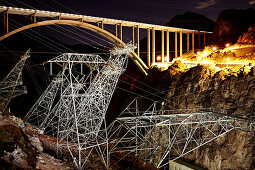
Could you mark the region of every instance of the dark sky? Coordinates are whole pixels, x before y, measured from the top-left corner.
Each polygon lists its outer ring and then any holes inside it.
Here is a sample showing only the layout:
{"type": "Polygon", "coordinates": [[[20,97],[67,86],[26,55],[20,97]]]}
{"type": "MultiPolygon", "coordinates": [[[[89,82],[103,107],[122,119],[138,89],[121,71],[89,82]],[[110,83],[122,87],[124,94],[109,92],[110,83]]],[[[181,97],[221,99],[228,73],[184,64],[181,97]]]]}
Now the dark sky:
{"type": "Polygon", "coordinates": [[[33,8],[43,10],[48,10],[61,12],[74,13],[118,19],[156,24],[164,25],[172,18],[176,15],[184,13],[187,11],[190,11],[202,14],[214,20],[216,20],[221,10],[231,8],[246,9],[255,7],[255,0],[0,0],[1,5],[9,6],[13,6],[27,8],[33,8]]]}

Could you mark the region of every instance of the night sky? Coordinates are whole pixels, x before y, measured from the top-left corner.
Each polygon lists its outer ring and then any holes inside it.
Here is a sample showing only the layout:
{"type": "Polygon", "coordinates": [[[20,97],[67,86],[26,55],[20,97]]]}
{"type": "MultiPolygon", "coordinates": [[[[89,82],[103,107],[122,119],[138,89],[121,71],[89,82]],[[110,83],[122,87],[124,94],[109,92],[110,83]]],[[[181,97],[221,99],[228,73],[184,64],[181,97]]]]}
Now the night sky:
{"type": "Polygon", "coordinates": [[[13,6],[25,8],[33,8],[41,10],[46,10],[62,12],[82,14],[86,15],[104,17],[116,19],[121,19],[125,20],[142,22],[154,24],[158,24],[163,25],[170,21],[175,15],[182,14],[188,11],[194,12],[202,14],[215,21],[222,10],[230,8],[244,9],[251,8],[255,8],[255,0],[0,0],[1,5],[9,6],[13,6]]]}

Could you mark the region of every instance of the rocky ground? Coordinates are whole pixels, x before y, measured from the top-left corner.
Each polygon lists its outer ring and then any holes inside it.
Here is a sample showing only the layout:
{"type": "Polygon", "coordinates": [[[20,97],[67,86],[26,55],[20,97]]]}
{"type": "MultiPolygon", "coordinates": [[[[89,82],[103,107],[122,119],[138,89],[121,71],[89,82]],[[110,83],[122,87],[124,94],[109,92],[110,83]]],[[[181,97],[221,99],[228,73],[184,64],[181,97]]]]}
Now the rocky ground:
{"type": "MultiPolygon", "coordinates": [[[[77,169],[74,165],[71,157],[67,149],[62,149],[61,154],[57,157],[57,149],[56,145],[57,139],[46,135],[37,133],[29,124],[25,125],[22,119],[16,117],[11,115],[11,113],[5,113],[5,115],[0,115],[0,169],[6,170],[13,169],[30,169],[53,170],[60,170],[77,169]]],[[[126,155],[124,160],[119,161],[118,157],[123,157],[120,155],[111,154],[111,160],[109,170],[130,169],[144,169],[157,170],[153,166],[131,155],[126,155]]],[[[86,163],[85,169],[91,170],[106,169],[100,158],[96,153],[92,151],[86,163]]]]}
{"type": "Polygon", "coordinates": [[[26,128],[22,120],[14,116],[0,116],[0,159],[1,169],[44,169],[48,170],[55,169],[71,169],[67,163],[61,160],[55,158],[49,154],[44,152],[45,147],[39,138],[33,135],[35,132],[29,134],[25,132],[26,128]]]}

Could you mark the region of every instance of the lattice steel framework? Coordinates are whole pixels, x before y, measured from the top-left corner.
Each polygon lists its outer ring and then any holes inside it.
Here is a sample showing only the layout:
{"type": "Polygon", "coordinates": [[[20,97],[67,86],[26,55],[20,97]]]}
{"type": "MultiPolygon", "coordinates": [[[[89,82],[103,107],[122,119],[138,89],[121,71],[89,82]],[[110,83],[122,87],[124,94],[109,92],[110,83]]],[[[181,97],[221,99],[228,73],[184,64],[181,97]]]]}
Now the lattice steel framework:
{"type": "Polygon", "coordinates": [[[8,74],[0,83],[0,95],[2,98],[5,105],[3,108],[2,113],[6,109],[11,99],[20,95],[25,94],[27,93],[27,89],[25,86],[21,86],[23,85],[22,76],[22,71],[24,67],[26,61],[30,56],[30,50],[28,50],[21,58],[18,62],[8,74]]]}
{"type": "MultiPolygon", "coordinates": [[[[171,160],[173,161],[211,141],[228,132],[234,129],[238,129],[247,131],[254,132],[255,128],[254,121],[235,117],[224,114],[223,110],[209,109],[183,110],[174,111],[172,110],[158,110],[160,107],[157,102],[153,103],[146,111],[139,111],[137,100],[134,100],[111,125],[108,127],[110,144],[110,153],[120,152],[124,155],[133,154],[147,162],[152,163],[155,167],[161,168],[168,164],[171,160]]],[[[125,156],[120,157],[122,160],[125,156]]]]}
{"type": "Polygon", "coordinates": [[[59,150],[64,149],[68,149],[72,157],[77,168],[81,169],[85,168],[85,164],[91,153],[94,149],[98,153],[107,169],[108,166],[108,138],[106,130],[105,115],[119,77],[125,70],[127,65],[129,53],[135,49],[130,45],[128,45],[123,48],[115,48],[111,53],[107,63],[99,55],[75,54],[64,54],[48,61],[48,62],[61,64],[63,68],[62,72],[58,74],[53,82],[49,86],[43,94],[34,105],[25,118],[29,122],[33,123],[41,130],[46,133],[56,136],[58,139],[58,146],[59,150]],[[87,65],[90,71],[84,75],[77,71],[79,64],[87,65]],[[55,95],[58,90],[60,95],[55,95]]]}

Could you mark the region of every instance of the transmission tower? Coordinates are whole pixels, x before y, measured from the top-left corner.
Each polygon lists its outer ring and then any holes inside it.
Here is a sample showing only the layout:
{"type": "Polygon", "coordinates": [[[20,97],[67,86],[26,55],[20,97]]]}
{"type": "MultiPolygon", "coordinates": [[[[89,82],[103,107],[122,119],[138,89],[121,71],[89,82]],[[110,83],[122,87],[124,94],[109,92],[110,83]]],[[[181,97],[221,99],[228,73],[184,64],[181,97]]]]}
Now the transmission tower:
{"type": "Polygon", "coordinates": [[[110,56],[107,62],[97,55],[79,54],[72,54],[70,53],[61,55],[48,61],[50,63],[57,63],[63,67],[62,71],[57,77],[58,81],[54,81],[46,90],[27,115],[26,118],[28,122],[33,122],[32,118],[38,119],[35,124],[43,131],[51,134],[57,137],[58,141],[58,145],[57,146],[60,153],[62,149],[68,149],[74,161],[74,163],[78,169],[83,169],[90,155],[93,150],[97,152],[105,166],[107,168],[109,163],[108,148],[108,135],[106,131],[105,114],[106,112],[120,75],[125,71],[127,65],[129,53],[135,49],[130,45],[128,45],[123,48],[115,48],[110,54],[110,56]],[[84,67],[79,65],[85,65],[89,70],[86,75],[76,70],[84,67]],[[57,99],[55,93],[58,90],[60,92],[57,103],[53,98],[57,99]]]}
{"type": "Polygon", "coordinates": [[[24,121],[28,122],[34,125],[34,127],[38,129],[39,130],[43,130],[44,132],[45,124],[45,123],[51,118],[47,116],[50,116],[49,112],[50,112],[53,106],[53,101],[54,103],[57,94],[59,90],[60,85],[62,82],[61,75],[62,77],[62,72],[59,72],[59,73],[52,81],[41,96],[39,98],[33,106],[25,116],[24,119],[24,121]]]}
{"type": "Polygon", "coordinates": [[[4,106],[2,110],[0,111],[4,112],[8,105],[11,99],[17,96],[28,93],[27,92],[27,90],[25,86],[21,86],[23,85],[22,76],[22,71],[26,61],[30,56],[30,50],[28,50],[21,58],[11,71],[8,74],[0,83],[0,96],[1,96],[4,103],[4,106]]]}
{"type": "Polygon", "coordinates": [[[119,159],[122,159],[129,154],[132,154],[147,162],[151,163],[156,167],[161,168],[173,161],[198,148],[228,132],[235,129],[251,132],[255,132],[255,125],[254,120],[251,120],[240,117],[235,117],[225,114],[224,110],[200,108],[198,109],[166,110],[160,110],[160,105],[156,102],[151,105],[146,111],[140,111],[137,100],[135,98],[122,113],[108,128],[110,148],[110,153],[115,154],[121,152],[119,159]]]}

